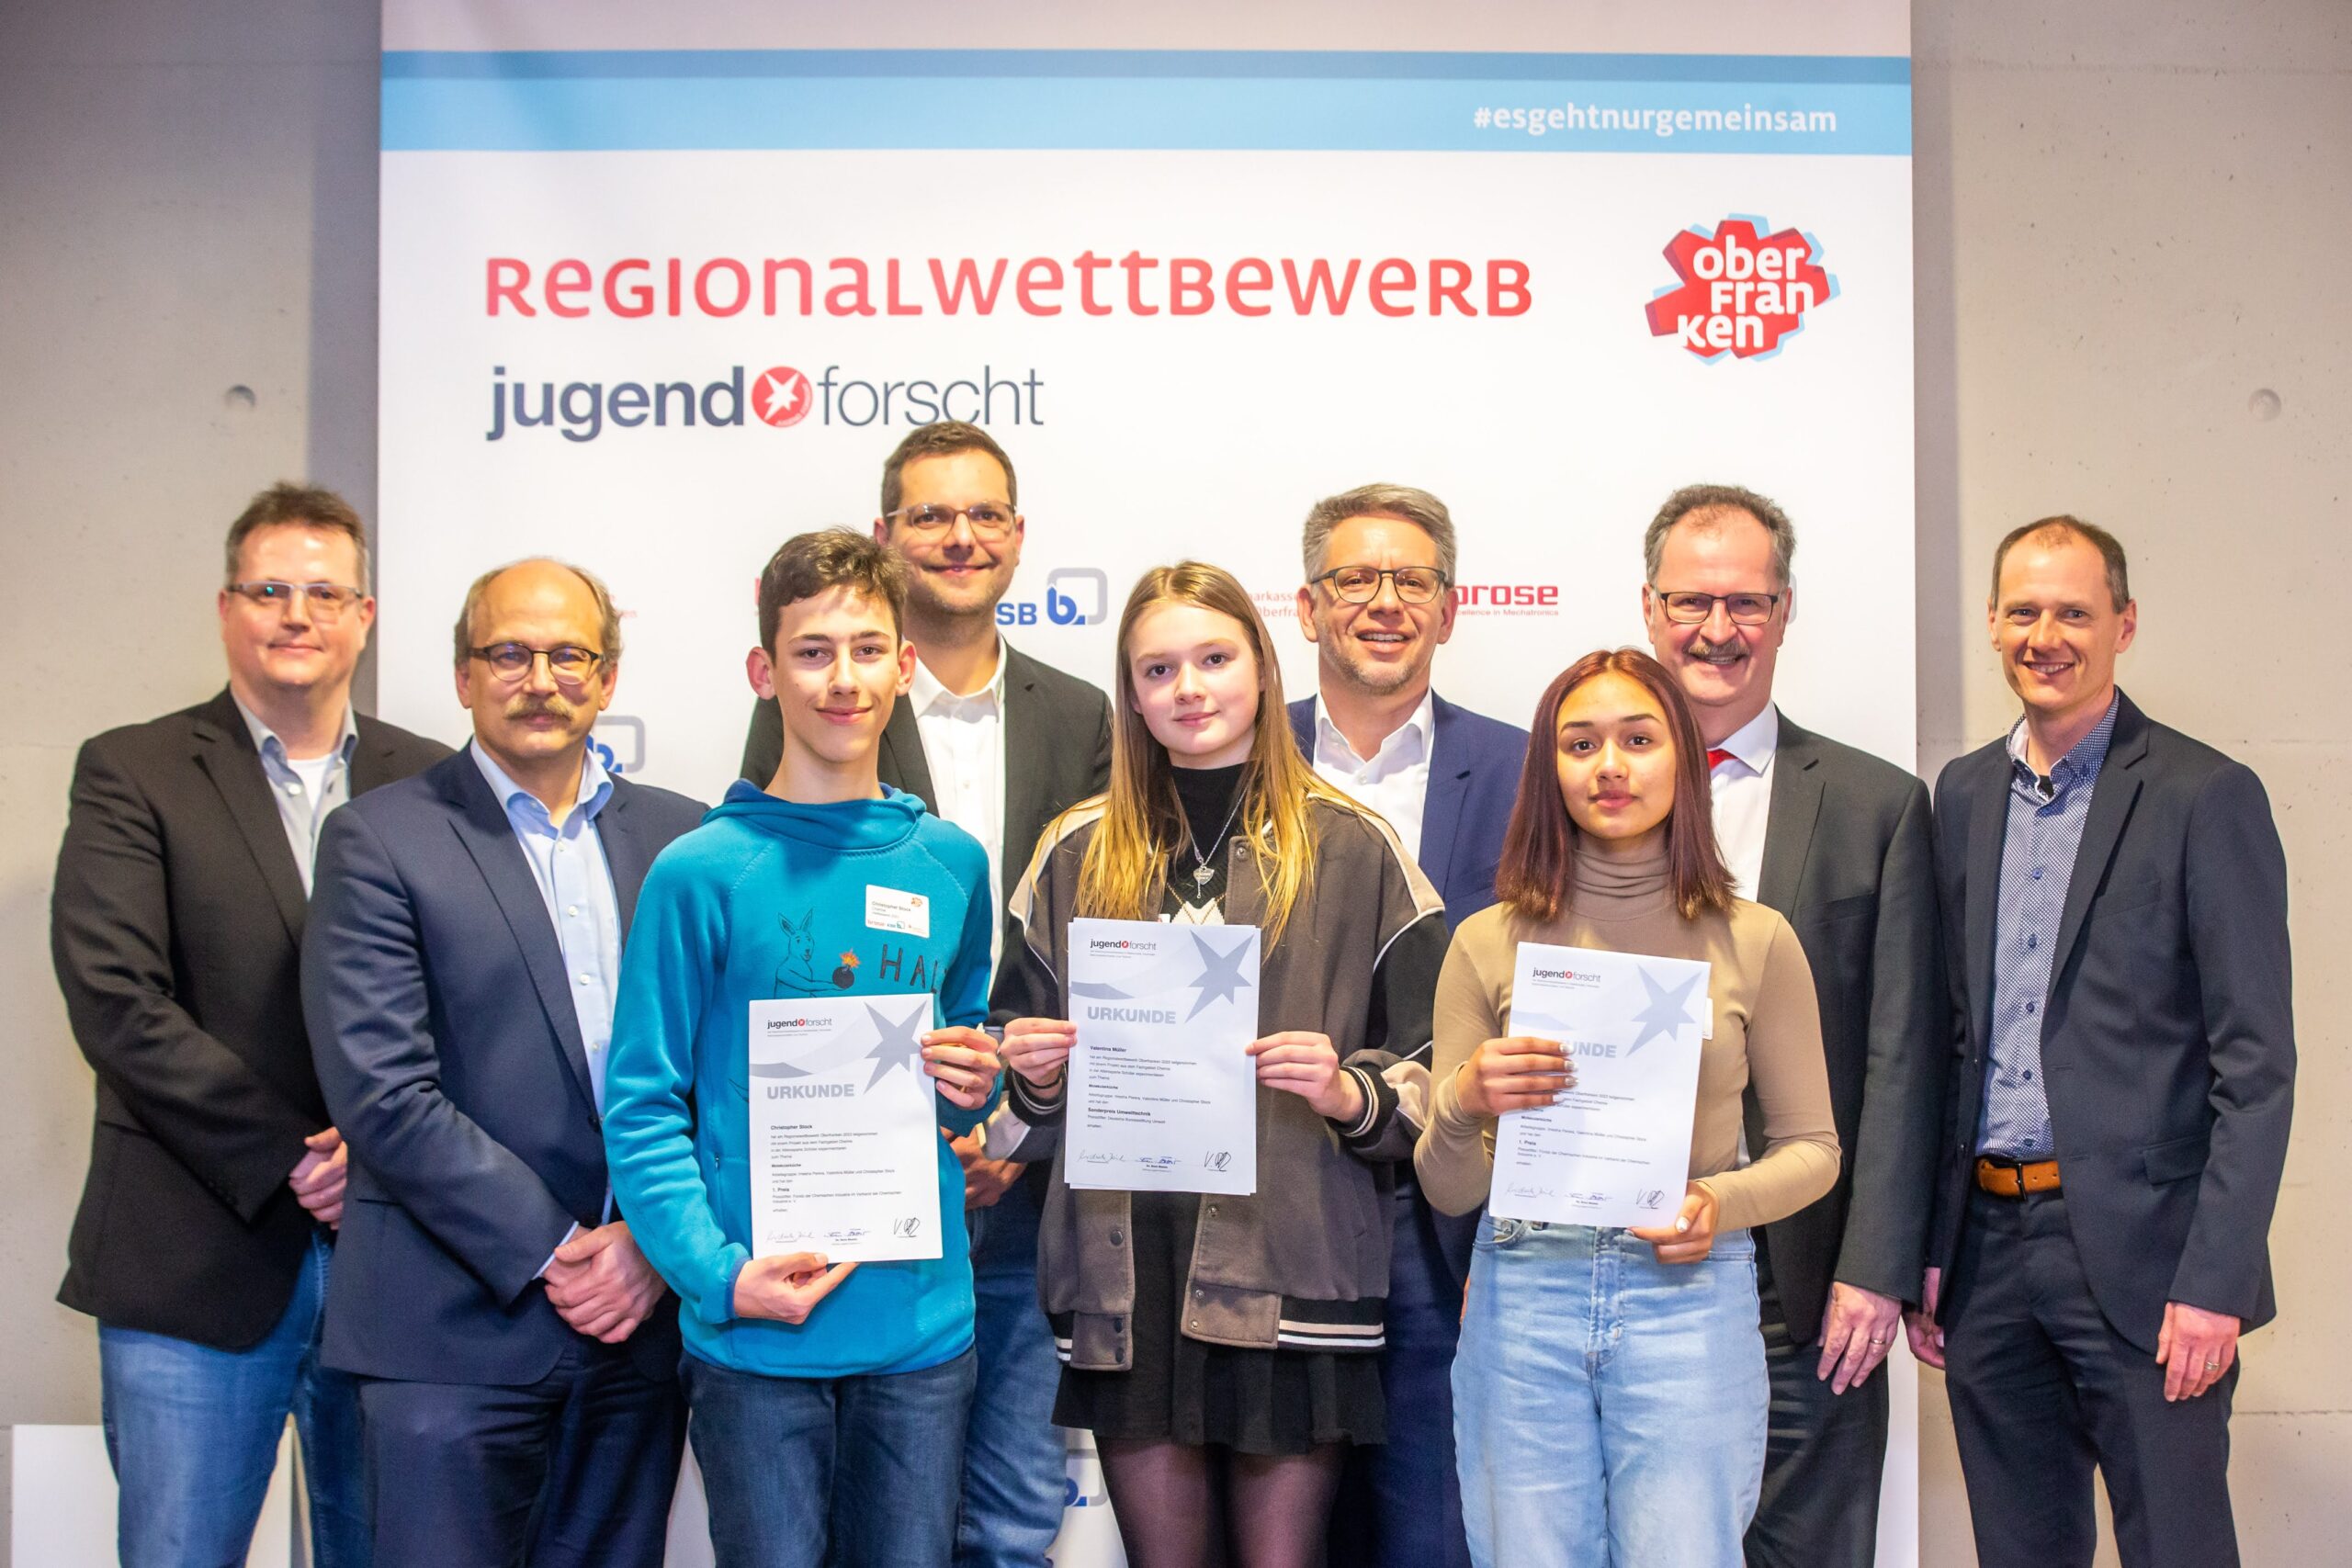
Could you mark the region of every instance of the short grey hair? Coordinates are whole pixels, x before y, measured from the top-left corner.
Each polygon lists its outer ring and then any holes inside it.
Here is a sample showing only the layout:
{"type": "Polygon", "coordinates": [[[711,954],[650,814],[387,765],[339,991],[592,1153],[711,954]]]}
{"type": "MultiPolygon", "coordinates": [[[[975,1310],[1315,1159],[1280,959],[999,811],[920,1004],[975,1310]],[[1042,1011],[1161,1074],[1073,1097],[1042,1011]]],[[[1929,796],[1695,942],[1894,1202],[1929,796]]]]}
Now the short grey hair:
{"type": "Polygon", "coordinates": [[[1737,510],[1751,515],[1770,536],[1773,566],[1779,584],[1784,590],[1792,584],[1792,561],[1797,541],[1792,522],[1780,506],[1769,498],[1738,485],[1697,484],[1681,487],[1670,495],[1649,524],[1644,541],[1645,581],[1656,587],[1667,536],[1677,524],[1699,514],[1737,510]]]}
{"type": "Polygon", "coordinates": [[[455,664],[461,669],[470,660],[472,647],[471,619],[492,581],[512,569],[543,560],[574,575],[587,587],[598,611],[602,661],[600,669],[607,672],[618,666],[623,645],[619,615],[607,588],[596,575],[576,565],[547,557],[531,557],[511,561],[482,573],[469,587],[454,626],[455,664]]]}
{"type": "Polygon", "coordinates": [[[1442,501],[1422,489],[1375,482],[1317,501],[1308,513],[1303,530],[1302,547],[1304,571],[1310,581],[1325,569],[1324,556],[1332,529],[1349,518],[1363,516],[1386,518],[1420,527],[1436,544],[1439,568],[1450,586],[1456,581],[1456,537],[1450,513],[1442,501]]]}

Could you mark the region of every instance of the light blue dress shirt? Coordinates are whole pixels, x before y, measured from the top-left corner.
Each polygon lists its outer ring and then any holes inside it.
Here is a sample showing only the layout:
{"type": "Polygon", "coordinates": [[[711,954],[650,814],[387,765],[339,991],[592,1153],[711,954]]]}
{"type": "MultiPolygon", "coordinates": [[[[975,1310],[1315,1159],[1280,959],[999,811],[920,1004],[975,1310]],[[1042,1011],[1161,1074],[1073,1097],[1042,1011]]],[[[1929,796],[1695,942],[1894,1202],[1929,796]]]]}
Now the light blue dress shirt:
{"type": "Polygon", "coordinates": [[[599,1113],[604,1106],[605,1065],[620,967],[621,927],[616,891],[595,823],[613,793],[613,783],[592,749],[585,757],[577,803],[560,826],[553,822],[546,807],[514,781],[475,742],[468,750],[501,804],[529,864],[559,942],[599,1113]]]}
{"type": "Polygon", "coordinates": [[[319,834],[326,815],[349,798],[350,761],[358,737],[353,710],[347,704],[339,738],[321,767],[312,764],[320,778],[314,791],[289,759],[283,740],[232,693],[232,698],[255,745],[286,837],[293,852],[306,897],[311,892],[319,834]]]}
{"type": "Polygon", "coordinates": [[[2025,1160],[2043,1159],[2057,1153],[2044,1080],[2041,1045],[2056,937],[2098,780],[2111,742],[2118,707],[2113,699],[2098,725],[2052,767],[2046,784],[2026,762],[2023,720],[2012,730],[2007,747],[2012,764],[1998,885],[1994,972],[1994,1009],[1984,1085],[1984,1112],[1976,1152],[2025,1160]]]}

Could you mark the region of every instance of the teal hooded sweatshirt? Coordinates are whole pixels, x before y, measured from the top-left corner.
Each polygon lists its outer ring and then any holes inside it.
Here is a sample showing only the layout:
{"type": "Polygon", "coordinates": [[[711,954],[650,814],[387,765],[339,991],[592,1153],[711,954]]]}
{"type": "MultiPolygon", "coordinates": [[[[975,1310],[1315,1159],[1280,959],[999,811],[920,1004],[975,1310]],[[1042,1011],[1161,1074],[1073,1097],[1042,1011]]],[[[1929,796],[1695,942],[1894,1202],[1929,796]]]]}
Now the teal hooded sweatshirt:
{"type": "MultiPolygon", "coordinates": [[[[939,1259],[862,1264],[798,1325],[734,1316],[734,1282],[750,1256],[748,1006],[756,999],[933,992],[936,1023],[978,1026],[985,1017],[992,915],[984,848],[908,794],[823,805],[791,804],[739,782],[700,826],[666,847],[644,880],[627,942],[606,1069],[604,1130],[614,1194],[641,1251],[679,1295],[685,1346],[706,1360],[738,1371],[784,1377],[824,1378],[916,1371],[950,1360],[973,1344],[974,1304],[960,1165],[943,1139],[937,1150],[943,1255],[939,1259]],[[927,899],[928,935],[903,930],[905,899],[869,903],[869,889],[927,899]],[[867,925],[869,911],[884,916],[890,929],[867,925]]],[[[940,1124],[962,1134],[984,1118],[938,1099],[940,1124]]]]}

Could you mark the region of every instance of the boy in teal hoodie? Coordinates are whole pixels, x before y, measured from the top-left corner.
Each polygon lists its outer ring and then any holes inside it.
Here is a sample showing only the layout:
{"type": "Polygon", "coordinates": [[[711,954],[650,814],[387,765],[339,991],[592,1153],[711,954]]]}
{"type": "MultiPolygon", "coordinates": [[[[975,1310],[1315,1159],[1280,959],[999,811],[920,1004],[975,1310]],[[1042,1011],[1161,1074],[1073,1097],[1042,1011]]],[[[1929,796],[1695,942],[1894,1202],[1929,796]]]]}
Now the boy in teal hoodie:
{"type": "Polygon", "coordinates": [[[960,1165],[944,1139],[935,1143],[942,1249],[933,1260],[831,1264],[815,1253],[752,1258],[748,1021],[751,1003],[774,998],[934,991],[934,1029],[921,1037],[943,1127],[960,1134],[979,1123],[996,1094],[997,1056],[978,1025],[985,1014],[992,918],[986,852],[976,840],[876,781],[876,747],[894,704],[911,682],[915,650],[899,635],[906,584],[900,561],[865,536],[834,529],[788,540],[763,570],[758,594],[762,645],[748,656],[752,684],[783,714],[784,760],[765,792],[739,782],[702,824],[662,852],[642,886],[624,960],[607,1067],[605,1134],[615,1197],[644,1254],[681,1297],[690,1432],[708,1496],[712,1540],[722,1567],[949,1562],[955,1546],[963,1434],[974,1384],[973,1303],[960,1165]]]}

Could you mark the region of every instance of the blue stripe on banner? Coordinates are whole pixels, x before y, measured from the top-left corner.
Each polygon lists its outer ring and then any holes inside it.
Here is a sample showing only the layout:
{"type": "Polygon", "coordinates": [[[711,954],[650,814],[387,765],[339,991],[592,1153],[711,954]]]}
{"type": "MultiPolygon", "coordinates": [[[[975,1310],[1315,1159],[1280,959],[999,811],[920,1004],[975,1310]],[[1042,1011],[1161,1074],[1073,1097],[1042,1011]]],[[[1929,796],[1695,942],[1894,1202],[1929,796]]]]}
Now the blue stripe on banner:
{"type": "Polygon", "coordinates": [[[1249,55],[1038,54],[1009,51],[795,53],[387,54],[381,143],[386,151],[1025,149],[1571,152],[1908,155],[1911,109],[1907,60],[1806,62],[1716,57],[1249,55]],[[1768,67],[1804,64],[1895,66],[1895,82],[1774,76],[1768,67]],[[1592,67],[1608,61],[1741,67],[1738,76],[1609,74],[1592,67]],[[1488,78],[1453,74],[1464,59],[1488,62],[1505,73],[1488,78]],[[1387,74],[1348,75],[1333,63],[1377,62],[1387,74]],[[1544,66],[1573,61],[1582,74],[1545,75],[1544,66]],[[1401,69],[1418,60],[1444,67],[1420,75],[1401,69]],[[1006,73],[1012,65],[1052,67],[1038,74],[1006,73]],[[1212,73],[1170,73],[1178,61],[1212,73]],[[1271,62],[1295,74],[1258,74],[1271,62]]]}
{"type": "Polygon", "coordinates": [[[1909,57],[1346,51],[933,50],[714,51],[394,51],[382,56],[385,80],[710,77],[1074,77],[1639,82],[1701,81],[1909,85],[1912,73],[1909,57]]]}

